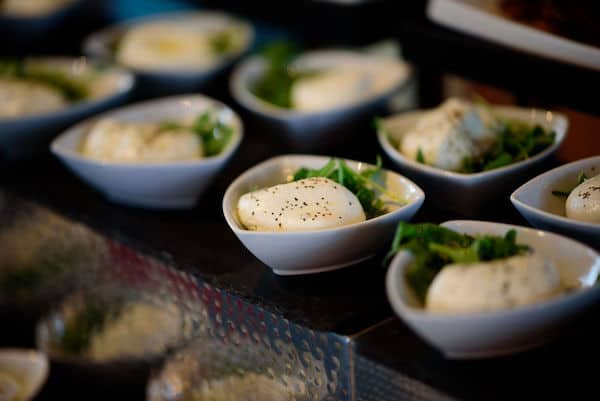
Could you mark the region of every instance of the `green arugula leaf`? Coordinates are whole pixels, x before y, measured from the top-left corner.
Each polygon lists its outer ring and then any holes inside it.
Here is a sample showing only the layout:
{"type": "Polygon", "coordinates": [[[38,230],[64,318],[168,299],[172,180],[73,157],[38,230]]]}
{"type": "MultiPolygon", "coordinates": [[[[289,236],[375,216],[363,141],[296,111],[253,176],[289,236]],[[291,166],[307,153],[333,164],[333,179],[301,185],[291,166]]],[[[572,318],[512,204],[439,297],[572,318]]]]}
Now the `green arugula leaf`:
{"type": "Polygon", "coordinates": [[[300,52],[300,47],[296,44],[284,41],[280,41],[269,44],[262,50],[261,55],[267,63],[267,68],[265,73],[250,87],[250,91],[259,98],[272,104],[284,108],[292,108],[291,92],[292,86],[298,79],[307,76],[314,75],[314,73],[301,73],[296,71],[290,67],[290,63],[300,52]]]}
{"type": "Polygon", "coordinates": [[[503,121],[495,143],[491,150],[480,157],[476,158],[466,158],[460,171],[464,173],[474,173],[484,171],[488,171],[509,165],[529,158],[541,152],[553,144],[555,140],[555,133],[552,131],[547,131],[539,125],[532,125],[516,120],[507,120],[503,121]]]}
{"type": "Polygon", "coordinates": [[[404,204],[406,202],[379,184],[374,180],[381,171],[382,160],[378,155],[375,167],[366,169],[359,173],[350,168],[343,160],[336,159],[332,159],[320,169],[309,169],[304,167],[297,170],[293,176],[293,181],[314,177],[322,177],[331,179],[344,186],[354,193],[363,208],[368,219],[387,213],[385,203],[380,199],[380,195],[385,195],[395,202],[404,204]]]}
{"type": "Polygon", "coordinates": [[[208,157],[220,154],[229,142],[233,134],[233,128],[221,122],[215,115],[214,111],[208,111],[201,114],[190,127],[187,127],[175,121],[164,121],[160,123],[159,131],[179,130],[190,129],[199,136],[203,144],[204,156],[208,157]]]}

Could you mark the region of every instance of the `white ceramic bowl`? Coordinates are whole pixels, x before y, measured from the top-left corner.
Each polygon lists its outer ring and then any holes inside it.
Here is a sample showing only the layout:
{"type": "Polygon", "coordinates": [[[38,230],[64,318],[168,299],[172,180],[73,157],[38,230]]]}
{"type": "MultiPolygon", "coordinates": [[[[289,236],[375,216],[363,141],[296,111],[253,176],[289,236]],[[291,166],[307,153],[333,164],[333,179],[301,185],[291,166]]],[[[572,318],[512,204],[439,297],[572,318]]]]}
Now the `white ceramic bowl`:
{"type": "Polygon", "coordinates": [[[564,191],[573,188],[577,185],[577,177],[583,171],[589,176],[600,175],[600,156],[595,156],[567,164],[556,168],[534,178],[523,185],[513,192],[510,199],[519,212],[534,226],[539,228],[557,232],[576,238],[600,249],[600,224],[586,223],[565,217],[565,199],[552,195],[552,190],[560,190],[564,191]]]}
{"type": "Polygon", "coordinates": [[[91,35],[85,40],[83,48],[84,54],[91,57],[99,58],[116,62],[114,45],[127,30],[139,24],[157,21],[181,21],[185,22],[193,21],[196,26],[201,27],[225,26],[233,22],[241,25],[244,38],[244,45],[242,49],[215,60],[215,62],[202,68],[145,69],[130,68],[135,72],[140,83],[139,87],[141,92],[146,95],[161,95],[192,92],[198,89],[232,64],[235,60],[248,51],[254,40],[254,30],[249,23],[222,12],[210,11],[203,11],[199,12],[187,12],[163,13],[134,19],[104,29],[91,35]]]}
{"type": "MultiPolygon", "coordinates": [[[[135,81],[133,75],[125,70],[115,67],[109,67],[103,71],[91,89],[91,97],[87,100],[74,103],[65,108],[47,113],[11,118],[0,118],[0,153],[6,157],[13,158],[29,155],[39,150],[44,149],[50,139],[61,130],[82,119],[125,102],[133,87],[135,81]]],[[[79,75],[89,71],[93,64],[82,58],[38,58],[34,59],[51,64],[74,75],[79,75]]]]}
{"type": "Polygon", "coordinates": [[[231,157],[241,142],[243,134],[242,122],[231,109],[219,102],[201,95],[170,97],[139,103],[106,113],[83,122],[71,128],[55,139],[51,145],[51,151],[70,169],[78,176],[101,192],[109,199],[117,203],[148,208],[188,208],[194,205],[199,195],[205,190],[231,157]],[[155,122],[184,119],[196,116],[210,108],[216,108],[224,113],[234,131],[229,143],[221,154],[197,160],[166,163],[117,163],[101,162],[84,157],[78,150],[83,137],[97,119],[107,117],[121,121],[134,122],[155,122]]]}
{"type": "MultiPolygon", "coordinates": [[[[292,275],[322,272],[336,269],[357,263],[370,257],[390,239],[398,222],[408,220],[415,214],[422,204],[425,196],[421,189],[411,181],[395,173],[385,170],[381,175],[381,183],[391,191],[406,199],[407,204],[400,207],[396,204],[389,203],[390,212],[363,222],[336,228],[301,232],[265,232],[251,231],[244,229],[238,218],[237,205],[239,198],[244,194],[261,187],[267,187],[287,182],[290,176],[301,167],[316,168],[321,167],[329,161],[330,157],[301,155],[284,155],[267,160],[250,169],[236,179],[228,188],[223,199],[223,212],[230,227],[243,244],[259,259],[280,275],[292,275]]],[[[364,163],[347,160],[349,166],[355,170],[360,171],[374,166],[364,163]]]]}
{"type": "Polygon", "coordinates": [[[600,289],[594,285],[600,273],[600,254],[582,244],[558,235],[525,227],[478,221],[450,221],[441,225],[459,232],[474,235],[490,234],[495,235],[504,235],[509,229],[517,230],[517,242],[529,245],[551,260],[555,262],[560,273],[562,281],[574,285],[580,284],[580,289],[553,299],[535,304],[505,311],[485,313],[457,314],[445,314],[428,312],[423,309],[405,279],[405,271],[411,259],[409,252],[399,252],[391,262],[386,279],[386,287],[389,300],[394,310],[402,320],[427,342],[450,358],[481,358],[503,355],[525,350],[542,344],[554,338],[560,328],[566,325],[575,317],[600,300],[600,289]]]}
{"type": "Polygon", "coordinates": [[[18,349],[0,349],[0,374],[6,374],[10,377],[4,384],[9,394],[12,393],[7,399],[16,399],[26,401],[32,399],[38,392],[46,380],[48,375],[49,366],[47,357],[43,353],[32,350],[18,349]]]}
{"type": "MultiPolygon", "coordinates": [[[[329,139],[327,134],[377,109],[386,103],[390,98],[408,85],[412,76],[412,70],[408,65],[400,61],[403,73],[398,82],[385,92],[364,99],[357,103],[320,111],[306,112],[282,108],[271,104],[257,97],[250,91],[250,87],[264,74],[267,67],[265,60],[259,56],[253,56],[237,65],[230,78],[230,91],[237,102],[267,124],[271,126],[274,131],[280,132],[287,141],[297,147],[305,149],[319,147],[324,139],[329,139]]],[[[309,51],[300,55],[294,63],[302,66],[306,66],[316,70],[338,66],[350,65],[367,57],[380,57],[349,50],[333,49],[309,51]]]]}
{"type": "Polygon", "coordinates": [[[493,170],[471,174],[457,173],[422,164],[410,159],[399,152],[390,139],[397,143],[401,141],[402,136],[415,125],[417,120],[425,113],[421,110],[402,114],[384,119],[381,129],[377,133],[379,142],[385,153],[396,165],[399,171],[422,185],[430,200],[440,207],[469,216],[474,215],[490,203],[497,202],[498,198],[508,194],[518,184],[529,177],[532,169],[539,168],[540,164],[558,149],[567,135],[568,121],[564,115],[557,113],[534,109],[528,109],[505,106],[494,106],[494,111],[498,116],[540,125],[546,129],[555,130],[556,136],[554,144],[538,154],[526,160],[493,170]]]}

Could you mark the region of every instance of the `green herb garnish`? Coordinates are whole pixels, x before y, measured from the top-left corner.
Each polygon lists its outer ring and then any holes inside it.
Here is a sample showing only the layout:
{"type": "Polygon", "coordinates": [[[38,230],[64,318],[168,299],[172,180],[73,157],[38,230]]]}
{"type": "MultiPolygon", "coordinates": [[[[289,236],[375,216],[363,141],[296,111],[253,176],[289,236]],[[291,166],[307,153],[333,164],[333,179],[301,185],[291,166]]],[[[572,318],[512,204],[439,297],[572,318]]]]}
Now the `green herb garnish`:
{"type": "Polygon", "coordinates": [[[287,42],[276,42],[267,46],[262,50],[261,55],[267,63],[267,67],[264,75],[257,80],[249,89],[254,95],[267,102],[283,108],[292,108],[291,91],[293,84],[299,79],[303,77],[314,75],[314,72],[303,72],[295,71],[290,65],[291,61],[299,54],[300,50],[298,45],[287,42]]]}
{"type": "Polygon", "coordinates": [[[504,121],[500,130],[495,144],[490,151],[486,152],[482,157],[476,158],[471,157],[463,159],[463,166],[460,172],[467,173],[474,173],[484,171],[488,171],[509,165],[529,158],[541,152],[553,144],[555,139],[555,133],[552,131],[546,131],[539,125],[531,125],[517,121],[509,120],[511,121],[504,121]]]}
{"type": "Polygon", "coordinates": [[[220,154],[229,142],[233,134],[233,128],[223,123],[213,112],[208,111],[201,114],[194,122],[191,127],[187,127],[177,122],[171,121],[165,121],[160,124],[159,131],[178,130],[189,129],[199,136],[203,144],[204,156],[214,156],[220,154]]]}
{"type": "Polygon", "coordinates": [[[572,188],[569,191],[553,190],[551,194],[558,197],[567,198],[574,189],[588,179],[587,175],[583,172],[580,172],[577,177],[577,184],[572,188]]]}
{"type": "Polygon", "coordinates": [[[416,161],[422,164],[425,164],[425,158],[421,148],[420,148],[417,150],[416,161]]]}
{"type": "Polygon", "coordinates": [[[234,32],[230,30],[223,30],[214,34],[210,37],[209,41],[211,48],[215,54],[219,55],[223,55],[229,53],[235,50],[236,45],[234,32]]]}
{"type": "Polygon", "coordinates": [[[352,169],[342,160],[336,159],[332,159],[320,169],[315,169],[301,168],[294,173],[293,181],[314,177],[323,177],[328,178],[348,188],[359,200],[368,219],[387,213],[385,202],[379,197],[384,194],[393,201],[402,204],[406,203],[397,196],[375,181],[375,179],[381,172],[381,159],[378,155],[375,167],[358,172],[352,169]]]}
{"type": "Polygon", "coordinates": [[[397,252],[405,250],[411,252],[413,258],[406,271],[406,278],[420,300],[424,302],[429,287],[434,278],[445,265],[453,263],[472,263],[495,260],[509,257],[528,251],[530,247],[516,243],[516,230],[509,230],[504,237],[496,236],[490,236],[474,237],[458,233],[452,230],[431,223],[415,224],[401,222],[398,226],[391,248],[383,263],[387,263],[397,252]]]}

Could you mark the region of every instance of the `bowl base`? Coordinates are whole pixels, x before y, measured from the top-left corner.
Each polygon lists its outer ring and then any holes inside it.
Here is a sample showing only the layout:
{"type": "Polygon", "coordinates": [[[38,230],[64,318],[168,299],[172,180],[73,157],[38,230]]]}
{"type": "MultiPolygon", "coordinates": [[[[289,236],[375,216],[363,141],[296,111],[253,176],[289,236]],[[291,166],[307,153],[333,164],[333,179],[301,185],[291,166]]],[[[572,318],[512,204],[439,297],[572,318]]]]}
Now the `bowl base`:
{"type": "Polygon", "coordinates": [[[189,209],[194,207],[197,200],[195,197],[171,198],[167,199],[161,198],[156,198],[137,196],[131,196],[119,194],[108,194],[104,194],[108,200],[114,203],[127,206],[140,208],[153,209],[189,209]]]}
{"type": "Polygon", "coordinates": [[[443,351],[444,355],[447,359],[458,360],[483,359],[488,358],[501,357],[524,352],[540,347],[552,342],[557,337],[557,333],[553,335],[544,335],[544,338],[539,340],[512,346],[502,347],[501,348],[469,352],[461,352],[443,351]]]}
{"type": "Polygon", "coordinates": [[[332,265],[328,266],[316,267],[303,269],[285,270],[273,268],[272,269],[275,274],[282,276],[303,275],[327,272],[335,270],[354,265],[371,258],[375,254],[370,254],[370,255],[350,261],[339,264],[332,265]]]}

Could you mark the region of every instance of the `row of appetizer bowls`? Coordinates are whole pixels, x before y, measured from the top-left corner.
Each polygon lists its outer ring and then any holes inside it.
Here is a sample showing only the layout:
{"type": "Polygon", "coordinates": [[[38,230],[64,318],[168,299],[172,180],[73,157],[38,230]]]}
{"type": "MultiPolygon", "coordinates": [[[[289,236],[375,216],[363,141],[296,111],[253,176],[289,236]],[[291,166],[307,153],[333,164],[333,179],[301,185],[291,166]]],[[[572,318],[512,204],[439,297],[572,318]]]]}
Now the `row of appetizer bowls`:
{"type": "MultiPolygon", "coordinates": [[[[85,59],[41,58],[0,62],[0,150],[5,154],[17,156],[30,153],[45,139],[77,121],[123,102],[133,93],[136,97],[160,96],[179,93],[192,93],[205,86],[251,49],[254,42],[254,30],[249,23],[224,13],[213,11],[159,14],[122,23],[91,35],[84,43],[85,59]]],[[[306,143],[347,121],[369,112],[410,81],[411,69],[397,58],[396,53],[383,47],[357,50],[333,49],[312,51],[301,54],[295,46],[283,42],[270,45],[260,56],[250,57],[237,66],[230,79],[231,91],[238,103],[278,128],[289,141],[296,143],[306,143]],[[342,92],[330,89],[339,87],[346,88],[342,92]]]]}
{"type": "MultiPolygon", "coordinates": [[[[387,281],[388,295],[396,312],[426,340],[450,356],[485,356],[506,353],[536,345],[552,330],[595,302],[598,292],[594,287],[600,266],[599,254],[582,244],[548,232],[484,222],[448,222],[441,226],[406,224],[424,202],[425,192],[409,179],[373,164],[315,156],[290,155],[273,158],[253,167],[231,183],[223,198],[223,211],[230,228],[253,254],[280,275],[313,273],[341,268],[371,257],[395,235],[387,281]]],[[[243,136],[242,122],[231,108],[198,94],[140,103],[96,116],[71,128],[54,140],[50,150],[78,175],[114,202],[150,208],[190,208],[239,146],[243,136]]],[[[568,122],[564,116],[548,111],[501,107],[450,99],[434,110],[409,112],[377,121],[377,135],[384,152],[406,176],[423,186],[428,198],[447,209],[466,215],[489,205],[520,182],[554,152],[566,137],[568,122]]],[[[404,64],[384,56],[352,51],[324,51],[295,56],[287,46],[273,46],[264,55],[241,64],[231,76],[231,92],[242,106],[274,123],[289,136],[312,142],[343,120],[369,111],[407,83],[411,70],[404,64]]],[[[529,181],[513,193],[510,200],[534,226],[558,231],[598,247],[600,236],[600,157],[594,157],[557,168],[529,181]]],[[[215,13],[163,17],[109,29],[87,42],[90,47],[107,50],[120,62],[135,70],[138,77],[175,86],[174,76],[187,80],[186,70],[169,65],[159,66],[156,73],[149,64],[167,53],[191,57],[209,44],[187,43],[191,27],[214,26],[219,19],[215,13]]],[[[218,48],[231,48],[231,43],[246,43],[234,47],[232,55],[243,52],[251,34],[247,24],[224,36],[218,31],[218,48]],[[230,39],[240,33],[247,41],[230,39]]],[[[21,64],[8,68],[21,79],[33,76],[37,83],[54,75],[21,64]]],[[[39,117],[9,119],[0,124],[34,124],[39,117]]]]}
{"type": "MultiPolygon", "coordinates": [[[[392,171],[381,169],[381,165],[310,155],[283,155],[264,161],[244,173],[230,184],[223,198],[223,213],[232,231],[253,254],[280,275],[315,273],[344,267],[374,256],[396,231],[387,283],[389,299],[399,315],[427,340],[451,356],[483,356],[509,352],[538,344],[541,338],[538,329],[561,324],[595,302],[598,291],[593,288],[600,269],[600,258],[594,249],[553,233],[522,227],[472,221],[447,222],[442,226],[406,224],[424,202],[425,194],[414,182],[392,171]],[[471,329],[454,331],[469,324],[471,329]]],[[[79,176],[118,203],[148,207],[190,207],[231,156],[242,139],[242,125],[235,113],[224,105],[198,95],[155,100],[127,107],[72,127],[52,143],[52,151],[79,176]],[[183,155],[181,161],[146,161],[143,155],[183,155]]],[[[537,140],[547,145],[538,153],[509,165],[473,174],[450,172],[422,163],[431,154],[419,148],[416,162],[391,147],[386,131],[396,128],[401,115],[381,122],[379,136],[385,150],[400,170],[426,185],[432,181],[425,174],[437,178],[440,191],[468,193],[452,179],[481,180],[472,184],[472,191],[502,192],[501,182],[518,180],[518,173],[548,156],[566,132],[566,121],[556,114],[550,119],[554,132],[546,128],[548,114],[536,111],[540,126],[530,126],[531,112],[502,108],[483,109],[462,101],[450,100],[439,110],[424,112],[417,122],[394,140],[407,141],[416,131],[425,138],[430,131],[416,129],[427,125],[426,120],[451,115],[455,120],[442,143],[464,139],[466,123],[478,120],[477,113],[502,114],[503,133],[527,133],[526,140],[537,140]]],[[[534,225],[545,225],[598,246],[598,180],[599,156],[562,166],[531,180],[512,194],[512,201],[534,225]],[[558,209],[543,210],[546,201],[558,209]]],[[[435,141],[429,138],[422,148],[435,141]]]]}

